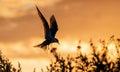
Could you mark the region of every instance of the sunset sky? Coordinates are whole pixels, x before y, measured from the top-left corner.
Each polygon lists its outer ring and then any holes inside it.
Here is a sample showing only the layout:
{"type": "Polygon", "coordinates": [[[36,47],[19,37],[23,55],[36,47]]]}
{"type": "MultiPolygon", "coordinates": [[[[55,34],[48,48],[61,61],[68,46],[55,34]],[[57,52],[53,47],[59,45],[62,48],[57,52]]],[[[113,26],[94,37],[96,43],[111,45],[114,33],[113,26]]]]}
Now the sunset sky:
{"type": "Polygon", "coordinates": [[[74,51],[78,41],[81,40],[85,42],[89,41],[92,37],[93,40],[105,39],[108,38],[112,35],[115,35],[116,37],[120,37],[119,30],[120,32],[120,5],[118,0],[0,0],[0,48],[5,56],[9,58],[16,65],[18,61],[22,64],[23,70],[25,72],[32,72],[34,67],[38,68],[39,70],[40,66],[44,65],[44,66],[50,63],[48,60],[51,60],[52,55],[49,55],[49,52],[45,52],[44,50],[38,48],[34,48],[33,46],[40,43],[44,40],[44,32],[43,25],[37,13],[37,11],[35,7],[35,3],[37,5],[46,18],[48,22],[51,15],[54,14],[56,18],[59,28],[58,32],[57,32],[56,36],[60,41],[60,43],[59,50],[64,52],[69,51],[74,51]]]}

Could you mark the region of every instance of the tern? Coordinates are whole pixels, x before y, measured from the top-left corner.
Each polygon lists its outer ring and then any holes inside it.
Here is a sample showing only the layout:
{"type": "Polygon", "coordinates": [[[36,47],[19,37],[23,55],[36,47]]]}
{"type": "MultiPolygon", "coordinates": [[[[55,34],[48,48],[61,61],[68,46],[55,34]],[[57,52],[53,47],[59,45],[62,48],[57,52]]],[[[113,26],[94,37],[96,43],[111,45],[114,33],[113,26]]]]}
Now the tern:
{"type": "Polygon", "coordinates": [[[35,46],[34,47],[46,48],[48,46],[52,43],[58,43],[59,45],[59,41],[56,37],[55,39],[55,35],[58,30],[58,26],[55,18],[53,14],[50,18],[50,27],[49,27],[48,23],[45,18],[42,14],[38,7],[36,6],[37,11],[39,16],[42,21],[44,28],[45,37],[45,41],[42,42],[42,43],[35,46]]]}

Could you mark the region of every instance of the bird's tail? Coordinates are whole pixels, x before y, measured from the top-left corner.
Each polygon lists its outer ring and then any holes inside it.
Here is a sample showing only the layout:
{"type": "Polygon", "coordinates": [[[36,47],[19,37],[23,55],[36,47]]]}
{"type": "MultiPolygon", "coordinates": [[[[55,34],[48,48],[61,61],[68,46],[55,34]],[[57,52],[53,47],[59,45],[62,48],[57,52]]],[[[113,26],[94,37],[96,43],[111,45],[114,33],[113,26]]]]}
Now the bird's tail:
{"type": "Polygon", "coordinates": [[[35,47],[41,47],[41,44],[37,44],[39,45],[32,46],[35,47]]]}
{"type": "Polygon", "coordinates": [[[43,45],[43,44],[39,44],[32,47],[38,48],[41,48],[46,50],[47,48],[48,47],[43,45]]]}

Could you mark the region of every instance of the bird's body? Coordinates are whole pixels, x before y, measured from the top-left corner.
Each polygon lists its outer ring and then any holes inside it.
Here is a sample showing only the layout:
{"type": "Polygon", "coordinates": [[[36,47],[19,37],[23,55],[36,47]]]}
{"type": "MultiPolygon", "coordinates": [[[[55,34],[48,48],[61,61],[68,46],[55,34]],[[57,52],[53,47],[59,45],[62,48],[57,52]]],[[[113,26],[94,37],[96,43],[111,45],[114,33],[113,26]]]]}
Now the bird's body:
{"type": "Polygon", "coordinates": [[[50,40],[46,40],[44,41],[40,44],[35,46],[36,47],[41,47],[42,48],[50,44],[51,43],[57,42],[57,40],[58,39],[54,38],[50,40]]]}
{"type": "Polygon", "coordinates": [[[58,43],[59,43],[58,39],[54,37],[56,36],[55,35],[58,30],[58,28],[56,20],[53,14],[50,19],[50,28],[46,20],[40,11],[37,6],[36,6],[38,13],[38,14],[41,19],[43,23],[45,34],[45,41],[42,42],[42,43],[35,46],[33,47],[38,47],[43,48],[50,44],[55,42],[58,43]]]}

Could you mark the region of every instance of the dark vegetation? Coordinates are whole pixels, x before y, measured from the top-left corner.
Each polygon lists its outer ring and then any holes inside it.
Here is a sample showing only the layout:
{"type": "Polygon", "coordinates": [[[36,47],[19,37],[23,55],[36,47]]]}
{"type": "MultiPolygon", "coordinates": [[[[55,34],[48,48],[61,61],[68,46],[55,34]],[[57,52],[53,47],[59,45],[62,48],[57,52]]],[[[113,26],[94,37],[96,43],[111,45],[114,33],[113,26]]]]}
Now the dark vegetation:
{"type": "Polygon", "coordinates": [[[11,61],[10,63],[9,59],[5,58],[2,54],[2,52],[0,52],[0,72],[22,72],[21,69],[20,63],[18,63],[18,69],[12,66],[11,61]]]}
{"type": "MultiPolygon", "coordinates": [[[[51,53],[52,53],[55,59],[55,60],[51,62],[50,66],[47,66],[47,71],[45,71],[42,69],[41,68],[41,72],[120,72],[120,48],[119,50],[120,46],[120,39],[118,38],[114,38],[114,36],[111,36],[109,40],[105,41],[107,40],[100,40],[99,43],[100,43],[102,47],[100,51],[97,51],[98,47],[91,41],[93,40],[90,40],[89,45],[92,51],[91,54],[88,55],[84,54],[81,53],[81,47],[82,49],[80,42],[79,43],[77,47],[77,55],[74,57],[73,57],[69,55],[66,58],[62,56],[58,53],[57,52],[57,48],[53,48],[51,49],[51,53]],[[110,52],[109,51],[109,47],[108,47],[110,43],[114,43],[115,47],[112,48],[115,48],[115,52],[116,54],[113,61],[112,59],[111,61],[111,57],[113,56],[108,56],[110,52]]],[[[4,58],[0,53],[0,72],[21,72],[21,68],[19,63],[18,65],[18,69],[16,69],[13,67],[12,66],[8,59],[4,58]]],[[[35,72],[35,68],[34,71],[35,72]]]]}

